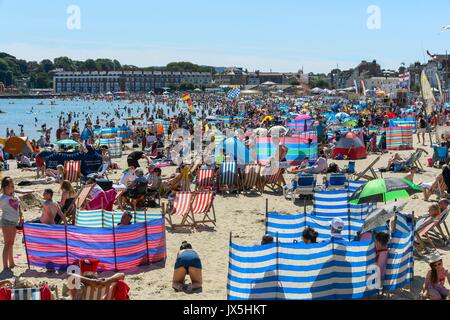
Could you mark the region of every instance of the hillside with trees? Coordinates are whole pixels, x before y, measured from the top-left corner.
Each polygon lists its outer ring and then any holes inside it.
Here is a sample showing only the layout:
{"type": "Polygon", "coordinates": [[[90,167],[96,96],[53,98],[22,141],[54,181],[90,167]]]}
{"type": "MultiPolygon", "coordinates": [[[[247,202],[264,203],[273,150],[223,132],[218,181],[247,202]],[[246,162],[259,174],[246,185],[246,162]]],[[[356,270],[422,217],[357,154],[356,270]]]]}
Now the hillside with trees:
{"type": "Polygon", "coordinates": [[[173,62],[164,67],[139,67],[131,65],[122,65],[118,60],[104,59],[88,59],[84,61],[73,60],[68,57],[58,57],[53,60],[45,59],[40,62],[20,59],[6,53],[0,52],[0,82],[2,82],[8,87],[12,86],[39,89],[52,88],[53,84],[52,77],[55,70],[60,69],[67,71],[162,71],[195,72],[215,72],[214,67],[196,65],[190,62],[173,62]]]}

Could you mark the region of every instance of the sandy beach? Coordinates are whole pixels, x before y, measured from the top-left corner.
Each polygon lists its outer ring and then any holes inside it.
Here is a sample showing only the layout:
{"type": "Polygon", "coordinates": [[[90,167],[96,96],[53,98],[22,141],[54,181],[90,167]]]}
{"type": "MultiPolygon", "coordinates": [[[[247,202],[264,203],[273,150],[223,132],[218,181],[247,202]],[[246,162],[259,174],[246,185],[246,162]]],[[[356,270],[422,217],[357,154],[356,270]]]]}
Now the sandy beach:
{"type": "MultiPolygon", "coordinates": [[[[281,194],[266,193],[262,196],[256,195],[240,195],[216,196],[214,204],[217,217],[217,227],[212,231],[208,229],[198,229],[191,232],[176,233],[168,229],[166,233],[167,241],[167,259],[165,266],[159,265],[144,267],[126,272],[126,281],[131,288],[130,299],[183,300],[199,299],[204,300],[223,300],[227,298],[227,289],[228,255],[230,231],[235,242],[244,245],[258,245],[264,233],[265,209],[267,198],[269,203],[269,211],[277,211],[281,213],[291,214],[303,212],[303,201],[297,201],[294,206],[289,200],[285,200],[281,194]],[[188,295],[184,293],[175,293],[171,286],[172,274],[177,252],[180,245],[183,240],[189,241],[202,257],[204,285],[202,294],[188,295]]],[[[21,233],[15,241],[15,251],[17,267],[10,273],[1,273],[0,279],[19,277],[37,283],[44,281],[58,286],[60,299],[66,274],[50,274],[41,269],[33,267],[27,271],[27,261],[21,233]]],[[[414,273],[415,277],[411,287],[413,291],[405,290],[400,291],[391,298],[398,299],[418,299],[423,282],[429,267],[425,261],[415,260],[414,273]]],[[[34,196],[22,198],[26,221],[40,216],[40,205],[38,200],[42,200],[42,191],[46,186],[33,186],[34,196]]],[[[414,211],[417,217],[426,213],[432,202],[425,202],[421,193],[417,199],[410,199],[404,212],[409,213],[414,211]]],[[[10,172],[3,172],[3,176],[8,175],[14,178],[16,184],[24,180],[32,180],[36,175],[31,172],[27,172],[16,169],[16,165],[12,164],[10,172]]],[[[421,162],[427,172],[416,176],[415,183],[434,181],[440,170],[426,167],[427,158],[422,158],[421,162]]],[[[367,159],[357,161],[357,172],[364,170],[377,156],[371,154],[367,159]]],[[[444,266],[450,266],[449,247],[438,249],[444,257],[444,266]]],[[[392,153],[382,155],[381,161],[374,167],[378,168],[385,167],[392,153]]],[[[127,151],[121,159],[116,159],[122,169],[126,166],[127,151]]],[[[175,167],[163,168],[163,176],[167,176],[174,172],[175,167]]],[[[55,199],[59,201],[60,195],[59,186],[54,183],[55,199]]],[[[401,177],[406,174],[386,173],[382,177],[401,177]]],[[[119,170],[109,178],[117,181],[123,171],[119,170]]],[[[342,167],[348,162],[328,160],[342,167]]],[[[404,151],[399,153],[406,157],[413,151],[404,151]]],[[[286,174],[285,179],[289,183],[293,176],[286,174]]],[[[432,155],[432,151],[429,146],[424,148],[432,155]]],[[[436,197],[432,197],[429,201],[437,201],[436,197]]],[[[308,206],[308,212],[312,212],[312,207],[308,206]]],[[[4,239],[0,237],[0,248],[4,239]]]]}

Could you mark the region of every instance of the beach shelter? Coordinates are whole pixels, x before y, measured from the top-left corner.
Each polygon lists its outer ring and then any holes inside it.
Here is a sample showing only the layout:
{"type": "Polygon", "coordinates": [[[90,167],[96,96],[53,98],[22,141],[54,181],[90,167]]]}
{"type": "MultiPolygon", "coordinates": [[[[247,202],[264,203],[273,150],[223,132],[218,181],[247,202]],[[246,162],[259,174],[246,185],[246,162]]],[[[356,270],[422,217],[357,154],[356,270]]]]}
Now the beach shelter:
{"type": "Polygon", "coordinates": [[[386,142],[387,150],[393,151],[396,150],[409,150],[413,149],[413,128],[395,127],[391,127],[387,128],[380,129],[386,132],[386,142]]]}
{"type": "Polygon", "coordinates": [[[10,137],[6,142],[5,146],[4,151],[15,157],[20,154],[24,154],[25,156],[29,156],[33,153],[33,149],[27,137],[10,137]]]}
{"type": "Polygon", "coordinates": [[[116,138],[118,133],[118,129],[116,128],[103,128],[101,131],[101,138],[108,139],[116,138]]]}
{"type": "MultiPolygon", "coordinates": [[[[290,166],[299,165],[307,156],[311,160],[317,159],[318,153],[318,144],[317,135],[313,133],[305,133],[303,134],[297,135],[290,137],[284,137],[280,138],[280,143],[284,145],[288,148],[288,154],[285,158],[290,166]]],[[[256,141],[256,147],[257,161],[262,164],[267,164],[270,159],[276,154],[276,147],[271,138],[269,137],[259,137],[256,141]]]]}
{"type": "Polygon", "coordinates": [[[229,138],[224,140],[220,143],[218,148],[215,149],[216,156],[219,156],[222,148],[224,150],[224,154],[232,157],[239,164],[247,164],[256,162],[251,154],[249,149],[239,140],[235,137],[233,138],[229,138]]]}
{"type": "Polygon", "coordinates": [[[339,141],[335,149],[334,149],[332,157],[335,159],[339,156],[345,156],[351,160],[356,160],[366,158],[368,154],[366,148],[364,144],[361,140],[356,133],[351,132],[344,135],[339,141]]]}
{"type": "Polygon", "coordinates": [[[133,133],[130,127],[125,125],[121,126],[123,127],[119,127],[118,132],[118,138],[120,138],[122,139],[124,143],[128,143],[132,141],[132,137],[133,133]]]}

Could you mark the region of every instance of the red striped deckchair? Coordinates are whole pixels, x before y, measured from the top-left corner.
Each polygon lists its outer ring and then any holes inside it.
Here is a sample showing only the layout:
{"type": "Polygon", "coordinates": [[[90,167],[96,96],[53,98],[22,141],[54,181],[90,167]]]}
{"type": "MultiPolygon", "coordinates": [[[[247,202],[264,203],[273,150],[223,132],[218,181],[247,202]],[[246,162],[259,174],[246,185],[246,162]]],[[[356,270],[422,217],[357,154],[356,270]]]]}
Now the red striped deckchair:
{"type": "Polygon", "coordinates": [[[192,219],[194,226],[200,223],[202,224],[207,223],[211,223],[216,225],[216,217],[214,208],[213,204],[214,196],[214,192],[196,192],[194,198],[192,202],[191,209],[192,219]],[[200,215],[203,215],[203,219],[199,220],[196,220],[195,217],[200,215]],[[212,219],[209,215],[212,209],[213,216],[212,219]]]}
{"type": "Polygon", "coordinates": [[[264,192],[265,188],[268,187],[274,192],[278,191],[282,191],[285,184],[285,182],[283,176],[283,169],[279,168],[273,168],[272,170],[272,174],[266,175],[265,176],[263,170],[261,170],[260,175],[260,192],[264,192]]]}
{"type": "Polygon", "coordinates": [[[77,196],[75,200],[75,203],[76,209],[83,209],[85,206],[89,195],[94,186],[93,184],[89,185],[86,185],[82,187],[77,196]]]}
{"type": "Polygon", "coordinates": [[[188,218],[191,211],[191,206],[194,193],[189,192],[175,192],[175,198],[173,204],[173,208],[169,208],[166,211],[163,205],[163,214],[166,220],[169,224],[172,229],[177,227],[184,226],[188,218]],[[174,224],[172,220],[172,216],[176,216],[181,217],[182,220],[180,224],[174,224]]]}
{"type": "Polygon", "coordinates": [[[260,173],[261,168],[260,165],[256,164],[250,164],[245,166],[243,179],[242,186],[245,192],[246,191],[250,191],[254,189],[258,189],[259,185],[260,173]]]}
{"type": "Polygon", "coordinates": [[[125,276],[120,276],[114,281],[110,283],[103,285],[87,285],[82,289],[81,300],[90,301],[106,301],[115,300],[117,284],[119,280],[124,280],[125,276]]]}
{"type": "Polygon", "coordinates": [[[429,244],[434,248],[432,249],[437,249],[431,237],[431,232],[434,228],[440,224],[440,220],[435,220],[428,223],[425,226],[419,230],[417,230],[416,239],[424,251],[428,251],[426,247],[426,245],[424,239],[426,239],[429,244]]]}
{"type": "Polygon", "coordinates": [[[80,184],[81,172],[81,161],[74,161],[73,160],[65,162],[64,166],[65,170],[65,174],[64,179],[67,180],[72,183],[77,183],[78,186],[80,184]]]}
{"type": "Polygon", "coordinates": [[[199,191],[207,190],[214,186],[214,179],[215,171],[212,169],[199,169],[197,172],[197,179],[196,190],[199,191]]]}

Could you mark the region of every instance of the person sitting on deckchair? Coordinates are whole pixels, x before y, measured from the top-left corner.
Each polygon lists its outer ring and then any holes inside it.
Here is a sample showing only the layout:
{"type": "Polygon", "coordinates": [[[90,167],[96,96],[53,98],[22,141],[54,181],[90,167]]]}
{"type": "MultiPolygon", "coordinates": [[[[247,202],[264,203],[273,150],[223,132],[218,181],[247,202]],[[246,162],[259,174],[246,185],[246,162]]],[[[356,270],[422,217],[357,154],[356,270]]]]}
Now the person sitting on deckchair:
{"type": "Polygon", "coordinates": [[[318,159],[313,166],[305,168],[306,169],[299,170],[299,172],[313,174],[320,174],[327,171],[328,167],[327,159],[326,159],[324,151],[323,150],[319,152],[319,157],[318,159]]]}
{"type": "Polygon", "coordinates": [[[446,279],[450,284],[450,275],[449,271],[444,268],[443,261],[442,257],[437,253],[433,253],[428,259],[429,264],[431,269],[428,273],[425,279],[424,285],[422,291],[422,296],[429,299],[434,300],[447,300],[450,296],[450,290],[445,287],[446,279]]]}
{"type": "Polygon", "coordinates": [[[200,293],[202,290],[202,264],[199,256],[197,252],[193,250],[192,245],[185,241],[181,245],[176,261],[174,270],[172,288],[177,292],[184,291],[194,293],[200,293]],[[185,279],[188,274],[191,279],[192,284],[189,286],[185,286],[185,279]]]}
{"type": "Polygon", "coordinates": [[[46,169],[45,173],[46,177],[48,177],[53,178],[55,182],[63,181],[65,173],[65,169],[63,165],[58,165],[56,169],[57,170],[51,169],[46,169]]]}
{"type": "Polygon", "coordinates": [[[426,183],[421,183],[420,185],[422,188],[424,192],[424,201],[428,201],[432,194],[438,194],[442,197],[446,197],[447,198],[449,196],[448,191],[449,193],[450,179],[450,170],[448,166],[444,166],[442,172],[442,174],[438,176],[434,182],[426,183]]]}
{"type": "Polygon", "coordinates": [[[337,240],[342,240],[344,239],[342,234],[343,228],[344,230],[345,225],[344,221],[340,218],[334,218],[331,222],[330,224],[331,228],[331,238],[337,240]]]}
{"type": "Polygon", "coordinates": [[[414,183],[414,179],[416,174],[417,174],[418,170],[418,168],[414,166],[412,168],[411,166],[409,173],[403,178],[410,181],[414,183]]]}
{"type": "Polygon", "coordinates": [[[386,165],[386,170],[391,171],[389,170],[393,170],[393,166],[396,164],[406,164],[407,159],[404,159],[399,153],[395,153],[388,162],[387,167],[386,165]]]}
{"type": "Polygon", "coordinates": [[[80,300],[84,299],[83,294],[85,287],[95,287],[108,286],[112,284],[117,282],[118,287],[116,287],[114,298],[114,300],[130,300],[128,293],[130,289],[127,284],[123,281],[125,278],[125,274],[121,273],[118,273],[108,278],[99,278],[97,272],[97,268],[99,264],[99,260],[95,259],[87,258],[89,259],[81,259],[79,263],[81,274],[79,277],[80,279],[80,287],[69,290],[72,300],[80,300]]]}

